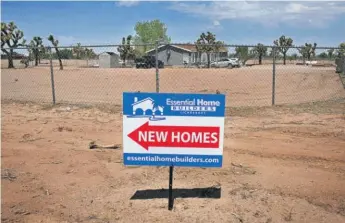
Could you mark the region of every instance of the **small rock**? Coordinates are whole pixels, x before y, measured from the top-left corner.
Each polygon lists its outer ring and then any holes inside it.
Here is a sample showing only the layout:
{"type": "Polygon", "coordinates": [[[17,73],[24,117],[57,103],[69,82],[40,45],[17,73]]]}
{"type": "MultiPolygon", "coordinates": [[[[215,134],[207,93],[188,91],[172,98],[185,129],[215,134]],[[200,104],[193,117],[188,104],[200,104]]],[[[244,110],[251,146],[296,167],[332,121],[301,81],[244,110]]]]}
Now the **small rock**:
{"type": "Polygon", "coordinates": [[[62,108],[59,108],[55,111],[62,112],[71,111],[71,108],[69,107],[65,107],[67,108],[60,107],[62,108]]]}
{"type": "Polygon", "coordinates": [[[257,211],[254,213],[254,217],[258,217],[257,218],[261,216],[261,215],[259,211],[257,211]]]}
{"type": "Polygon", "coordinates": [[[31,213],[29,211],[21,210],[23,209],[19,209],[17,210],[13,213],[17,215],[18,214],[26,215],[29,215],[31,213]]]}
{"type": "Polygon", "coordinates": [[[89,215],[91,216],[88,216],[89,221],[90,220],[97,219],[97,217],[93,215],[89,215]]]}

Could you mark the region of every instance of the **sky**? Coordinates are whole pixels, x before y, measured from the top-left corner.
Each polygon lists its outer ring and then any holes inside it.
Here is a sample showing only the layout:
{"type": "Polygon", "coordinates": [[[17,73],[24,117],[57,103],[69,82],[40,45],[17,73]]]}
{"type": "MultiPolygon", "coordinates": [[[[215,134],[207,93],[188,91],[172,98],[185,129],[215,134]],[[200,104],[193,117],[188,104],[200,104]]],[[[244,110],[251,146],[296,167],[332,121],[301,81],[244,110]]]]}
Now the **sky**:
{"type": "Polygon", "coordinates": [[[114,2],[110,1],[98,2],[82,1],[70,2],[66,1],[44,2],[40,1],[36,2],[1,1],[1,18],[2,22],[14,21],[24,33],[25,39],[30,40],[34,36],[44,37],[47,45],[46,37],[52,33],[59,41],[60,45],[67,46],[74,45],[79,42],[83,45],[108,44],[120,44],[123,36],[135,34],[134,27],[137,22],[158,19],[165,23],[168,29],[167,33],[174,43],[195,42],[201,33],[209,31],[215,34],[217,39],[229,44],[255,44],[260,43],[272,45],[274,40],[283,35],[291,37],[296,45],[301,45],[307,42],[315,42],[320,46],[338,46],[341,42],[345,42],[345,1],[328,2],[324,1],[298,1],[294,2],[288,1],[198,1],[157,1],[153,2],[143,1],[122,1],[114,2]]]}

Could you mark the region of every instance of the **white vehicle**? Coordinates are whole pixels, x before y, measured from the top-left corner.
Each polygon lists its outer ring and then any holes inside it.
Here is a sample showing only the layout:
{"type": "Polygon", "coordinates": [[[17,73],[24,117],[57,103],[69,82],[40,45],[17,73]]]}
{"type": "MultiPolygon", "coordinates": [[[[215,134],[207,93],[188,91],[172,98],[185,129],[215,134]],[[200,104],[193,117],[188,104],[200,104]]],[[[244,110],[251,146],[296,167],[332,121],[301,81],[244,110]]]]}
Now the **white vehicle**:
{"type": "Polygon", "coordinates": [[[307,66],[312,65],[318,64],[317,63],[317,61],[306,61],[305,63],[307,66]]]}
{"type": "Polygon", "coordinates": [[[237,58],[224,58],[226,59],[222,59],[217,62],[213,62],[211,63],[211,67],[230,67],[228,68],[236,67],[240,67],[240,60],[237,58]]]}

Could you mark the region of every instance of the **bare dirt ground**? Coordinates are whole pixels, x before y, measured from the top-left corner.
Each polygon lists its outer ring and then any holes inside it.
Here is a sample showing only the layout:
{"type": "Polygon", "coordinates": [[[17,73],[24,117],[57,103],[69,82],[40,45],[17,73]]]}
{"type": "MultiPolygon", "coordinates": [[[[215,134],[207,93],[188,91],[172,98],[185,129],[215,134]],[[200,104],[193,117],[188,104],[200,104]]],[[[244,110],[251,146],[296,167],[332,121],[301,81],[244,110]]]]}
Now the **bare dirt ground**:
{"type": "Polygon", "coordinates": [[[122,117],[119,108],[113,108],[111,112],[95,108],[65,107],[60,106],[50,107],[32,104],[4,103],[2,109],[2,222],[268,222],[345,222],[345,99],[302,105],[238,109],[228,109],[225,127],[225,142],[223,167],[219,169],[185,168],[175,168],[174,191],[176,197],[173,211],[167,211],[167,192],[160,189],[168,187],[168,169],[152,167],[124,167],[122,163],[122,117]],[[119,149],[89,149],[88,146],[91,141],[101,144],[117,144],[119,149]]]}
{"type": "MultiPolygon", "coordinates": [[[[257,66],[229,69],[166,68],[159,71],[160,87],[160,92],[178,92],[215,93],[217,90],[227,95],[227,106],[235,107],[242,106],[263,106],[272,104],[272,65],[257,66]]],[[[122,91],[147,91],[154,92],[156,88],[156,74],[155,69],[115,68],[104,69],[100,68],[79,68],[67,65],[61,72],[56,66],[54,70],[56,102],[93,104],[102,103],[122,104],[122,91]]],[[[340,79],[334,67],[312,67],[293,65],[276,65],[276,84],[275,93],[276,104],[294,104],[340,98],[344,96],[345,92],[340,79]]],[[[51,102],[52,98],[50,71],[48,65],[40,65],[39,67],[23,69],[1,69],[2,93],[2,99],[12,99],[24,101],[51,102]]]]}

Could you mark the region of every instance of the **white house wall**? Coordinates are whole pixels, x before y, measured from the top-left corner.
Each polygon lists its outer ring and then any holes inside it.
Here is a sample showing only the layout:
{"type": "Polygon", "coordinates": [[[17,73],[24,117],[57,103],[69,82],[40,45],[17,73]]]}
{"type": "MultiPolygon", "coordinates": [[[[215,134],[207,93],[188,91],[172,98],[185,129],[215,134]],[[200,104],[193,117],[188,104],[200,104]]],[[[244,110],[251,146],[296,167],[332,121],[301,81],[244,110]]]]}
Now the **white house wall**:
{"type": "Polygon", "coordinates": [[[117,55],[110,55],[106,53],[99,55],[99,67],[102,68],[113,68],[118,67],[120,66],[119,61],[119,56],[117,55]]]}
{"type": "Polygon", "coordinates": [[[189,65],[190,59],[190,53],[183,53],[183,61],[188,63],[189,65]]]}
{"type": "MultiPolygon", "coordinates": [[[[199,62],[204,63],[208,62],[207,61],[207,53],[201,53],[201,55],[197,52],[193,52],[191,56],[191,63],[199,62]]],[[[210,53],[210,61],[216,61],[225,58],[227,58],[227,52],[222,52],[220,53],[210,53]]]]}
{"type": "Polygon", "coordinates": [[[110,63],[112,68],[119,67],[120,67],[119,58],[119,56],[117,55],[112,55],[110,58],[110,63]]]}
{"type": "Polygon", "coordinates": [[[110,68],[110,55],[108,54],[102,54],[100,55],[99,56],[99,67],[102,68],[110,68]]]}
{"type": "MultiPolygon", "coordinates": [[[[207,53],[202,53],[200,58],[198,53],[196,52],[192,52],[184,51],[180,49],[174,47],[170,47],[170,58],[168,58],[167,53],[167,46],[165,46],[158,49],[158,59],[164,62],[165,65],[184,65],[184,61],[187,61],[187,63],[192,63],[199,62],[206,63],[207,61],[207,53]]],[[[226,58],[227,56],[227,52],[223,52],[221,53],[211,53],[210,57],[211,61],[216,61],[216,59],[226,58]]],[[[155,50],[152,51],[147,54],[155,56],[155,50]]]]}
{"type": "MultiPolygon", "coordinates": [[[[172,47],[170,47],[170,57],[168,57],[167,52],[167,46],[160,48],[158,54],[158,59],[164,62],[165,65],[172,65],[170,66],[179,65],[183,65],[183,54],[184,54],[183,50],[172,47]]],[[[147,54],[151,55],[155,56],[155,51],[151,51],[151,52],[147,54]]],[[[186,53],[188,54],[187,51],[186,53]]]]}

